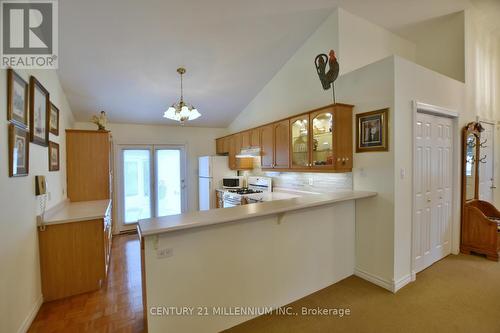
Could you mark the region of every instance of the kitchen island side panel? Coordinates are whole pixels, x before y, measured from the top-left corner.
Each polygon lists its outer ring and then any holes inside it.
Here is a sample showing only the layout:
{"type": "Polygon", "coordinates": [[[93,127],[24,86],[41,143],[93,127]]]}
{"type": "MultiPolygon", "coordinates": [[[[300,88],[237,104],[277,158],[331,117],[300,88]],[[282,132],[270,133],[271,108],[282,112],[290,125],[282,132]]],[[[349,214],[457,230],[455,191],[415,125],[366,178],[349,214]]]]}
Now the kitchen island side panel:
{"type": "Polygon", "coordinates": [[[148,324],[149,332],[218,332],[250,319],[256,316],[213,315],[214,309],[231,309],[235,307],[254,307],[261,308],[282,306],[333,284],[353,274],[355,265],[355,200],[350,200],[318,207],[308,208],[277,215],[264,216],[246,220],[192,229],[183,230],[145,237],[145,262],[148,324]],[[192,315],[152,315],[158,308],[164,313],[169,307],[194,309],[192,315]],[[167,250],[167,257],[158,258],[158,250],[167,250]],[[208,310],[208,315],[198,315],[199,308],[203,311],[208,310]]]}

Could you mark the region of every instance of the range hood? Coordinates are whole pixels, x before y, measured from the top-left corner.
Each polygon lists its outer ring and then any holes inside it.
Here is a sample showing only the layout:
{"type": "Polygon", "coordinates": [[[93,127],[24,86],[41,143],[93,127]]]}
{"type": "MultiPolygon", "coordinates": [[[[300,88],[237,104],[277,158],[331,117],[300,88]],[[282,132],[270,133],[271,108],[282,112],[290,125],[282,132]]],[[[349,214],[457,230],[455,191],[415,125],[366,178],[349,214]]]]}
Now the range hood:
{"type": "Polygon", "coordinates": [[[251,148],[247,148],[241,149],[240,153],[236,155],[236,158],[249,158],[260,157],[260,147],[253,147],[251,148]]]}

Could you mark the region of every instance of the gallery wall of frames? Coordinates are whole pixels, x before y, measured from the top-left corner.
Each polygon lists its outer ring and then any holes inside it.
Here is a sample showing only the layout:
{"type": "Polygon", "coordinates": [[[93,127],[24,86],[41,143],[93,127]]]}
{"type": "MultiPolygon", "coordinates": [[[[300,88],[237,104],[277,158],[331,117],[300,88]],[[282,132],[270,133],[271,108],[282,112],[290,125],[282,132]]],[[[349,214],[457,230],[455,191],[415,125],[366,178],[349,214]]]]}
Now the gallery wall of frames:
{"type": "Polygon", "coordinates": [[[44,147],[48,147],[48,171],[59,171],[60,167],[60,155],[59,144],[49,140],[49,132],[55,136],[59,136],[59,110],[50,100],[50,93],[34,76],[30,76],[28,84],[21,76],[12,69],[8,69],[7,78],[7,119],[9,123],[8,136],[8,145],[9,177],[16,177],[27,176],[29,173],[29,149],[30,143],[36,144],[44,147]]]}

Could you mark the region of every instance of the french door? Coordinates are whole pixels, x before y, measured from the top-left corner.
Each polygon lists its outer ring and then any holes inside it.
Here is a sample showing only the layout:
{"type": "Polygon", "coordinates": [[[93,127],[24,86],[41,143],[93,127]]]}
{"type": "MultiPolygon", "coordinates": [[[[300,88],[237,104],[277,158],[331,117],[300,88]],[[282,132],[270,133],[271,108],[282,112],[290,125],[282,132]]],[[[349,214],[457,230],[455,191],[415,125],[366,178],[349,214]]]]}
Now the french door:
{"type": "Polygon", "coordinates": [[[452,182],[453,168],[452,163],[453,149],[453,119],[431,115],[417,112],[415,131],[414,192],[413,252],[414,268],[415,272],[421,271],[451,253],[452,202],[452,182]]]}
{"type": "Polygon", "coordinates": [[[138,220],[142,219],[179,214],[186,210],[185,151],[184,146],[148,145],[119,145],[119,177],[118,206],[120,226],[120,231],[134,229],[138,220]]]}

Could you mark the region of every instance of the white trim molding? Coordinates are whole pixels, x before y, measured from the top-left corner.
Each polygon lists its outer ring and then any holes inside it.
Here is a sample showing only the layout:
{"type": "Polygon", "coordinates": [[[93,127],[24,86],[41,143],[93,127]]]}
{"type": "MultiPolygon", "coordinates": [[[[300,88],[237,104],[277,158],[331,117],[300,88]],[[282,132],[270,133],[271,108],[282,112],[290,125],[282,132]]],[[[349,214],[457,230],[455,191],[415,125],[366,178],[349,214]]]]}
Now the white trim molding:
{"type": "Polygon", "coordinates": [[[380,277],[371,273],[364,271],[360,269],[356,268],[354,274],[354,275],[359,277],[365,280],[381,287],[393,293],[395,293],[402,288],[412,281],[412,277],[410,274],[396,281],[392,280],[388,280],[380,277]]]}
{"type": "Polygon", "coordinates": [[[416,101],[414,101],[414,108],[416,112],[421,112],[435,115],[447,117],[452,118],[457,118],[459,117],[459,113],[453,110],[429,104],[416,101]]]}
{"type": "Polygon", "coordinates": [[[33,305],[33,306],[31,310],[19,328],[17,332],[20,333],[26,333],[29,329],[38,312],[40,308],[43,303],[43,296],[41,293],[38,298],[33,305]]]}

